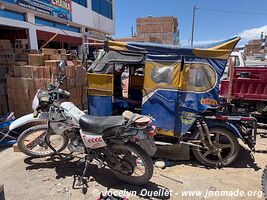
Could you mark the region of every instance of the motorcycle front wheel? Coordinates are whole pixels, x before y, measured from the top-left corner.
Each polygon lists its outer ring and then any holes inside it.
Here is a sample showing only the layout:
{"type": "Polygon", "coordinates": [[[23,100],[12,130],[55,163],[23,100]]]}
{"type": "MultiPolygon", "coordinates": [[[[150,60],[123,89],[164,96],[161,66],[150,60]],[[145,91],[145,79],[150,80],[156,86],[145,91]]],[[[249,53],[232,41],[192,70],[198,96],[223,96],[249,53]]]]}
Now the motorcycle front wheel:
{"type": "Polygon", "coordinates": [[[134,143],[126,143],[122,145],[120,145],[116,144],[112,146],[113,152],[116,156],[118,156],[121,164],[121,168],[119,169],[111,168],[112,173],[119,179],[124,182],[135,185],[142,185],[147,184],[153,175],[153,164],[152,160],[148,154],[138,145],[134,143]]]}
{"type": "MultiPolygon", "coordinates": [[[[24,131],[19,137],[17,141],[18,147],[20,151],[29,156],[34,157],[44,157],[48,156],[55,155],[55,152],[46,145],[45,140],[45,135],[47,134],[48,126],[49,125],[38,125],[30,128],[24,131]]],[[[64,136],[60,135],[52,134],[49,138],[50,143],[59,153],[65,149],[68,144],[69,141],[67,136],[63,135],[64,136]]]]}

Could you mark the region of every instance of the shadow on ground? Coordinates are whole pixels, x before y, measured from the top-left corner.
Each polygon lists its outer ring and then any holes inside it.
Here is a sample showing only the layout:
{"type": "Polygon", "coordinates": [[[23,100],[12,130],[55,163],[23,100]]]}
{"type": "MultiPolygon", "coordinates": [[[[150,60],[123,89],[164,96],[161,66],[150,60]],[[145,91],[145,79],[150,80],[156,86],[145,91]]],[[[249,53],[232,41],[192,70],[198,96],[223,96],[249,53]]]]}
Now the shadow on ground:
{"type": "MultiPolygon", "coordinates": [[[[109,169],[102,168],[100,169],[95,165],[91,164],[89,167],[86,174],[87,177],[93,177],[96,182],[107,188],[107,190],[114,189],[125,190],[129,192],[136,192],[136,195],[143,198],[150,199],[154,197],[158,199],[170,199],[171,195],[169,189],[161,185],[151,182],[143,186],[138,186],[130,185],[120,181],[111,173],[109,169]]],[[[74,177],[73,183],[73,187],[76,181],[77,175],[81,175],[83,170],[84,165],[80,164],[76,161],[53,161],[50,159],[27,158],[23,161],[29,166],[26,166],[26,170],[31,170],[46,169],[44,168],[50,169],[54,168],[57,174],[55,178],[58,179],[69,177],[74,177]]],[[[85,195],[87,191],[84,191],[84,186],[77,189],[82,189],[85,195]]],[[[72,189],[76,189],[74,186],[72,189]]]]}
{"type": "MultiPolygon", "coordinates": [[[[255,161],[253,153],[249,150],[245,148],[242,146],[240,146],[240,152],[236,160],[229,166],[226,168],[251,168],[257,171],[261,169],[255,161]]],[[[202,168],[209,170],[212,169],[216,169],[214,168],[205,166],[201,164],[192,156],[191,160],[187,161],[177,161],[173,162],[171,166],[175,165],[184,164],[184,165],[193,167],[202,168]]],[[[223,168],[219,166],[218,166],[217,168],[223,168]]],[[[258,153],[257,150],[256,153],[258,153]]]]}

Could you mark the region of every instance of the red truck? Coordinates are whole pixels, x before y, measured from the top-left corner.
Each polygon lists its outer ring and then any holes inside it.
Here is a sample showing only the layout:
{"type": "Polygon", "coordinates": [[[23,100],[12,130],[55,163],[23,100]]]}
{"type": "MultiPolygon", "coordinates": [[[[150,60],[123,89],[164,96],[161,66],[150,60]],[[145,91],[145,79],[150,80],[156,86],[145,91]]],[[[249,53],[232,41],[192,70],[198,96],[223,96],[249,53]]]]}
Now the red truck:
{"type": "Polygon", "coordinates": [[[227,68],[228,73],[228,77],[221,81],[220,96],[224,97],[238,108],[246,108],[250,111],[257,111],[261,113],[263,111],[267,111],[267,66],[262,65],[244,66],[236,67],[235,65],[237,57],[232,56],[230,59],[229,71],[227,68]]]}

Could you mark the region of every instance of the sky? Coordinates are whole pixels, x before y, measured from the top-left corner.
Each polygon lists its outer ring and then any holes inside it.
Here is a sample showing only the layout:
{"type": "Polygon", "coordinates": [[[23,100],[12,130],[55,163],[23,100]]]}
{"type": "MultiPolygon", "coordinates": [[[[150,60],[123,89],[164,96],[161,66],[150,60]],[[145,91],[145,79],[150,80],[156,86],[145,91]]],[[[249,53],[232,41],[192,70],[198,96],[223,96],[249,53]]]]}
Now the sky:
{"type": "Polygon", "coordinates": [[[116,31],[115,38],[128,37],[131,35],[131,26],[136,27],[135,20],[139,17],[146,17],[150,15],[155,16],[177,16],[180,33],[180,43],[183,45],[189,45],[188,41],[191,37],[192,23],[192,15],[193,5],[196,4],[197,10],[196,9],[194,44],[199,45],[211,43],[227,39],[233,36],[241,36],[242,39],[237,46],[241,46],[245,44],[251,39],[259,39],[261,32],[267,33],[267,0],[115,0],[115,15],[116,31]]]}

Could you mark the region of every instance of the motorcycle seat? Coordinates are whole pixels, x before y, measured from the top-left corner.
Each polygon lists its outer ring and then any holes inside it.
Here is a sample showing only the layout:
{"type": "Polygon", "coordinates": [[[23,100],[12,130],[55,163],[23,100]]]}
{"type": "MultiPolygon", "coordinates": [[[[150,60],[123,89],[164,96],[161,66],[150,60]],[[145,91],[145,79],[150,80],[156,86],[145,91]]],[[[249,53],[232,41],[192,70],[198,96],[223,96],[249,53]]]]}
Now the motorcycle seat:
{"type": "Polygon", "coordinates": [[[122,116],[115,116],[103,117],[99,117],[87,115],[84,115],[80,117],[79,122],[81,129],[86,132],[102,135],[104,130],[106,129],[113,128],[118,126],[122,126],[124,123],[124,117],[122,116]]]}

